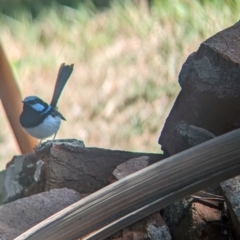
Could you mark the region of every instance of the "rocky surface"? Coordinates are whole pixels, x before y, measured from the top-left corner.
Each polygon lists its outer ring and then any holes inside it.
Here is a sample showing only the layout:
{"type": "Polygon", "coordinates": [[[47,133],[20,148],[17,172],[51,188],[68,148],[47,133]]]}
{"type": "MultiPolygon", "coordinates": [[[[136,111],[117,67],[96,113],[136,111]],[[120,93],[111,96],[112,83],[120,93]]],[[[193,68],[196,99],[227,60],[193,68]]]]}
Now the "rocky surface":
{"type": "Polygon", "coordinates": [[[240,176],[237,176],[237,177],[230,179],[221,183],[220,185],[221,185],[229,212],[234,228],[237,233],[238,236],[240,236],[240,176]]]}
{"type": "Polygon", "coordinates": [[[118,180],[123,178],[143,168],[148,166],[149,164],[149,157],[145,156],[142,157],[131,159],[117,166],[115,170],[114,169],[113,174],[118,180]]]}
{"type": "Polygon", "coordinates": [[[25,198],[20,199],[10,203],[0,206],[0,239],[10,240],[13,239],[33,226],[50,216],[73,203],[81,199],[80,193],[69,189],[64,188],[62,189],[56,189],[38,194],[25,198]]]}
{"type": "Polygon", "coordinates": [[[240,83],[239,79],[240,73],[240,51],[239,47],[240,41],[240,21],[233,26],[216,34],[201,44],[197,52],[192,53],[183,65],[179,77],[179,82],[181,90],[167,119],[159,139],[159,144],[171,155],[175,154],[201,142],[220,135],[240,127],[240,110],[239,106],[240,98],[240,83]]]}
{"type": "Polygon", "coordinates": [[[18,156],[14,156],[12,160],[7,164],[7,168],[4,172],[4,177],[1,182],[2,186],[0,194],[1,198],[0,199],[0,203],[6,203],[21,198],[29,196],[33,194],[41,192],[45,190],[41,184],[41,174],[44,174],[43,169],[44,169],[43,165],[43,161],[37,157],[35,153],[30,153],[24,155],[18,156]]]}
{"type": "MultiPolygon", "coordinates": [[[[183,65],[179,77],[179,82],[181,90],[167,119],[159,139],[159,143],[164,151],[171,156],[210,139],[240,127],[240,83],[239,79],[240,73],[240,21],[231,27],[220,32],[203,42],[197,51],[191,54],[183,65]]],[[[183,220],[185,215],[192,209],[192,205],[187,204],[186,207],[178,208],[178,212],[174,211],[175,207],[173,205],[168,208],[165,213],[165,219],[170,226],[171,232],[174,238],[179,239],[192,239],[190,235],[181,237],[181,232],[185,232],[189,231],[188,226],[184,229],[184,224],[180,229],[179,226],[183,220]],[[180,218],[175,216],[180,214],[180,218]],[[172,221],[178,219],[179,221],[172,221]]],[[[225,194],[230,213],[236,212],[231,216],[235,216],[232,222],[238,223],[240,218],[239,215],[239,199],[233,197],[233,192],[238,193],[237,181],[228,181],[228,183],[222,185],[225,192],[230,183],[232,191],[225,194]],[[234,205],[229,204],[234,202],[234,205]]],[[[195,231],[194,239],[204,239],[203,234],[205,232],[210,234],[209,229],[206,224],[202,225],[201,220],[198,227],[196,224],[196,218],[195,213],[200,211],[200,205],[194,205],[195,212],[191,211],[191,221],[195,221],[195,229],[201,229],[200,233],[195,231]]],[[[175,204],[182,206],[186,200],[183,200],[175,204]]],[[[211,209],[208,210],[214,215],[211,209]]],[[[212,235],[210,239],[214,239],[212,235]]],[[[237,228],[240,229],[239,224],[237,228]]]]}
{"type": "Polygon", "coordinates": [[[170,234],[168,228],[159,213],[154,213],[138,222],[116,233],[110,237],[105,240],[170,240],[172,239],[170,234]]]}
{"type": "Polygon", "coordinates": [[[113,181],[113,177],[112,173],[116,166],[133,158],[145,157],[148,158],[148,163],[151,164],[165,158],[162,154],[142,153],[138,153],[123,151],[112,150],[96,148],[89,148],[85,147],[82,141],[68,139],[70,140],[62,140],[55,141],[53,145],[51,140],[37,147],[33,153],[20,156],[15,156],[8,164],[6,170],[1,173],[0,176],[2,179],[0,186],[0,203],[6,203],[23,197],[57,188],[64,188],[64,187],[75,190],[84,195],[92,193],[109,184],[113,181]]]}
{"type": "Polygon", "coordinates": [[[165,158],[162,154],[144,153],[138,153],[123,151],[105,149],[84,147],[83,145],[76,140],[73,142],[66,140],[62,142],[56,142],[36,149],[36,153],[39,159],[41,159],[45,164],[46,173],[45,174],[44,184],[47,191],[51,189],[65,187],[76,190],[82,194],[90,194],[102,188],[111,183],[113,177],[112,172],[118,165],[127,161],[132,158],[147,157],[149,158],[149,164],[151,164],[165,158]]]}

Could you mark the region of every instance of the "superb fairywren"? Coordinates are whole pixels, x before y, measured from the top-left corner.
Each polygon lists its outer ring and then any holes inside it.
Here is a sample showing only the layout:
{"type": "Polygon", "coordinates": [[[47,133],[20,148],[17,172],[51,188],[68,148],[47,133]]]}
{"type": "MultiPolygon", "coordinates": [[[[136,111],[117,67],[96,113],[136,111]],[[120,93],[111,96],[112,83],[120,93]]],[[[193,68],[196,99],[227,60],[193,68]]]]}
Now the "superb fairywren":
{"type": "Polygon", "coordinates": [[[66,65],[63,63],[60,67],[57,78],[52,99],[50,105],[45,102],[37,96],[30,96],[26,97],[23,101],[23,110],[20,116],[20,123],[23,129],[29,134],[35,138],[40,139],[40,144],[42,140],[51,136],[54,134],[54,140],[61,123],[61,120],[66,120],[60,112],[56,110],[57,103],[61,93],[65,85],[73,70],[73,65],[66,65]]]}

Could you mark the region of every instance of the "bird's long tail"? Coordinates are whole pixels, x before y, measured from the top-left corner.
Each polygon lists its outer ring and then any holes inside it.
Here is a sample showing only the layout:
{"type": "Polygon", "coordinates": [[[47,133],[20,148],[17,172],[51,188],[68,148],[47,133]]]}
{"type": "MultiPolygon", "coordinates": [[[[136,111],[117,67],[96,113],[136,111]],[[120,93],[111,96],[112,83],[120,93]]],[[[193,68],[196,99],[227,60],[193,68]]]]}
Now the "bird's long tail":
{"type": "Polygon", "coordinates": [[[74,64],[69,65],[65,65],[65,63],[62,63],[59,69],[59,70],[56,82],[52,99],[50,105],[54,108],[56,108],[58,100],[65,85],[71,74],[72,73],[74,64]]]}

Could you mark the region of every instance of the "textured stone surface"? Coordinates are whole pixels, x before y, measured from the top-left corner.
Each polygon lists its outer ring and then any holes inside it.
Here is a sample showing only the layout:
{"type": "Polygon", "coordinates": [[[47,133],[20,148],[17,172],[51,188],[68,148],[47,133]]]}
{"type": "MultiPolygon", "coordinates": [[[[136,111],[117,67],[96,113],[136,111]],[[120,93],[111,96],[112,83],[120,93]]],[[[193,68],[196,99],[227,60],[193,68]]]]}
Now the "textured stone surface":
{"type": "Polygon", "coordinates": [[[240,176],[236,176],[238,177],[233,178],[221,183],[221,186],[225,197],[229,212],[231,216],[232,221],[238,235],[240,238],[240,176]]]}
{"type": "Polygon", "coordinates": [[[218,201],[208,201],[204,202],[204,200],[200,202],[195,201],[191,198],[186,199],[188,200],[177,202],[171,206],[173,207],[166,209],[164,215],[170,216],[174,219],[167,219],[166,223],[170,225],[171,232],[173,232],[175,237],[174,239],[183,240],[195,240],[210,239],[227,240],[229,236],[223,234],[224,229],[224,224],[222,224],[222,220],[221,216],[223,211],[218,207],[218,201]],[[177,215],[177,219],[173,217],[177,215]]]}
{"type": "Polygon", "coordinates": [[[198,135],[206,135],[201,140],[207,140],[213,136],[218,136],[232,130],[240,127],[240,110],[239,106],[240,100],[240,44],[240,21],[233,26],[223,31],[218,33],[201,44],[197,52],[191,54],[183,65],[179,77],[179,82],[182,88],[168,117],[159,139],[159,142],[166,151],[171,155],[175,154],[192,146],[191,137],[183,132],[187,129],[194,128],[196,139],[198,135]]]}
{"type": "MultiPolygon", "coordinates": [[[[159,143],[166,154],[173,155],[199,144],[210,139],[236,129],[240,127],[240,36],[240,21],[233,26],[218,33],[202,43],[197,51],[191,54],[183,65],[179,77],[179,82],[181,90],[167,119],[159,139],[159,143]]],[[[174,205],[167,208],[165,213],[167,221],[170,227],[173,237],[177,238],[181,232],[179,227],[183,218],[187,211],[187,207],[183,207],[185,199],[175,204],[181,206],[177,211],[174,205]]],[[[227,199],[230,195],[226,194],[226,198],[229,205],[230,211],[234,212],[234,207],[231,207],[231,200],[227,199]]],[[[188,235],[180,239],[192,239],[188,235]]],[[[203,232],[206,225],[202,225],[202,230],[199,232],[203,232]]],[[[233,204],[237,207],[236,200],[236,196],[233,204]]],[[[198,211],[199,205],[195,205],[196,211],[198,211]]],[[[192,212],[192,220],[194,216],[192,212]]],[[[235,212],[235,220],[237,220],[235,212]]],[[[208,231],[208,227],[204,230],[208,231]]],[[[198,239],[195,235],[194,239],[198,239]]]]}
{"type": "Polygon", "coordinates": [[[105,240],[170,240],[172,239],[168,228],[159,213],[155,213],[135,223],[128,227],[123,229],[123,230],[116,233],[110,237],[105,240]]]}
{"type": "Polygon", "coordinates": [[[8,164],[6,170],[0,173],[0,178],[1,182],[0,187],[0,204],[9,202],[24,197],[57,188],[64,188],[64,187],[75,190],[83,194],[89,194],[111,183],[113,178],[112,172],[116,167],[116,166],[132,158],[145,157],[149,158],[148,163],[151,164],[165,158],[162,154],[138,153],[123,151],[118,151],[96,148],[87,148],[82,141],[72,139],[64,140],[56,140],[52,145],[52,141],[48,141],[41,145],[37,146],[34,153],[27,154],[19,156],[15,156],[8,164]]]}
{"type": "Polygon", "coordinates": [[[118,180],[124,178],[124,177],[129,175],[133,173],[146,167],[149,165],[149,157],[145,156],[142,157],[131,159],[117,166],[115,170],[114,169],[113,174],[118,180]]]}
{"type": "Polygon", "coordinates": [[[41,178],[41,173],[43,162],[39,159],[37,157],[34,153],[18,156],[14,156],[12,160],[7,165],[4,176],[2,180],[2,186],[0,203],[5,203],[16,200],[16,199],[29,196],[33,194],[38,193],[43,191],[43,187],[42,187],[40,182],[41,178]]]}
{"type": "Polygon", "coordinates": [[[50,216],[71,204],[79,200],[80,200],[80,194],[74,191],[69,189],[64,188],[62,189],[56,189],[46,192],[34,195],[30,197],[20,199],[10,203],[4,205],[0,207],[0,239],[8,240],[13,239],[28,229],[50,216]]]}
{"type": "Polygon", "coordinates": [[[44,190],[47,191],[51,189],[67,187],[67,188],[75,190],[83,194],[89,194],[94,192],[111,183],[113,177],[112,173],[117,166],[133,158],[137,158],[145,156],[149,158],[149,164],[159,161],[165,158],[162,154],[144,153],[122,151],[105,149],[84,147],[82,144],[72,144],[67,140],[60,142],[58,141],[50,144],[46,143],[35,150],[39,160],[40,159],[44,162],[46,171],[45,178],[43,183],[45,186],[44,190]]]}
{"type": "Polygon", "coordinates": [[[5,176],[6,171],[4,170],[0,172],[0,206],[2,204],[3,200],[3,199],[5,196],[4,182],[5,176]]]}

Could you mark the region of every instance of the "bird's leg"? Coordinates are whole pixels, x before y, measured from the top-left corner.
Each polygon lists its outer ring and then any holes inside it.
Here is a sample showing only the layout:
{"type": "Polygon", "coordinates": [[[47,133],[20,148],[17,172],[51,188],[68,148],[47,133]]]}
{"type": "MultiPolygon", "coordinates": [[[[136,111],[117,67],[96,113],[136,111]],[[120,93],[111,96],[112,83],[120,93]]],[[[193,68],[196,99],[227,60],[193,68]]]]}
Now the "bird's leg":
{"type": "Polygon", "coordinates": [[[34,148],[35,149],[39,147],[41,144],[42,140],[42,138],[39,142],[34,148]]]}
{"type": "Polygon", "coordinates": [[[54,142],[57,132],[54,134],[53,141],[54,142]]]}

